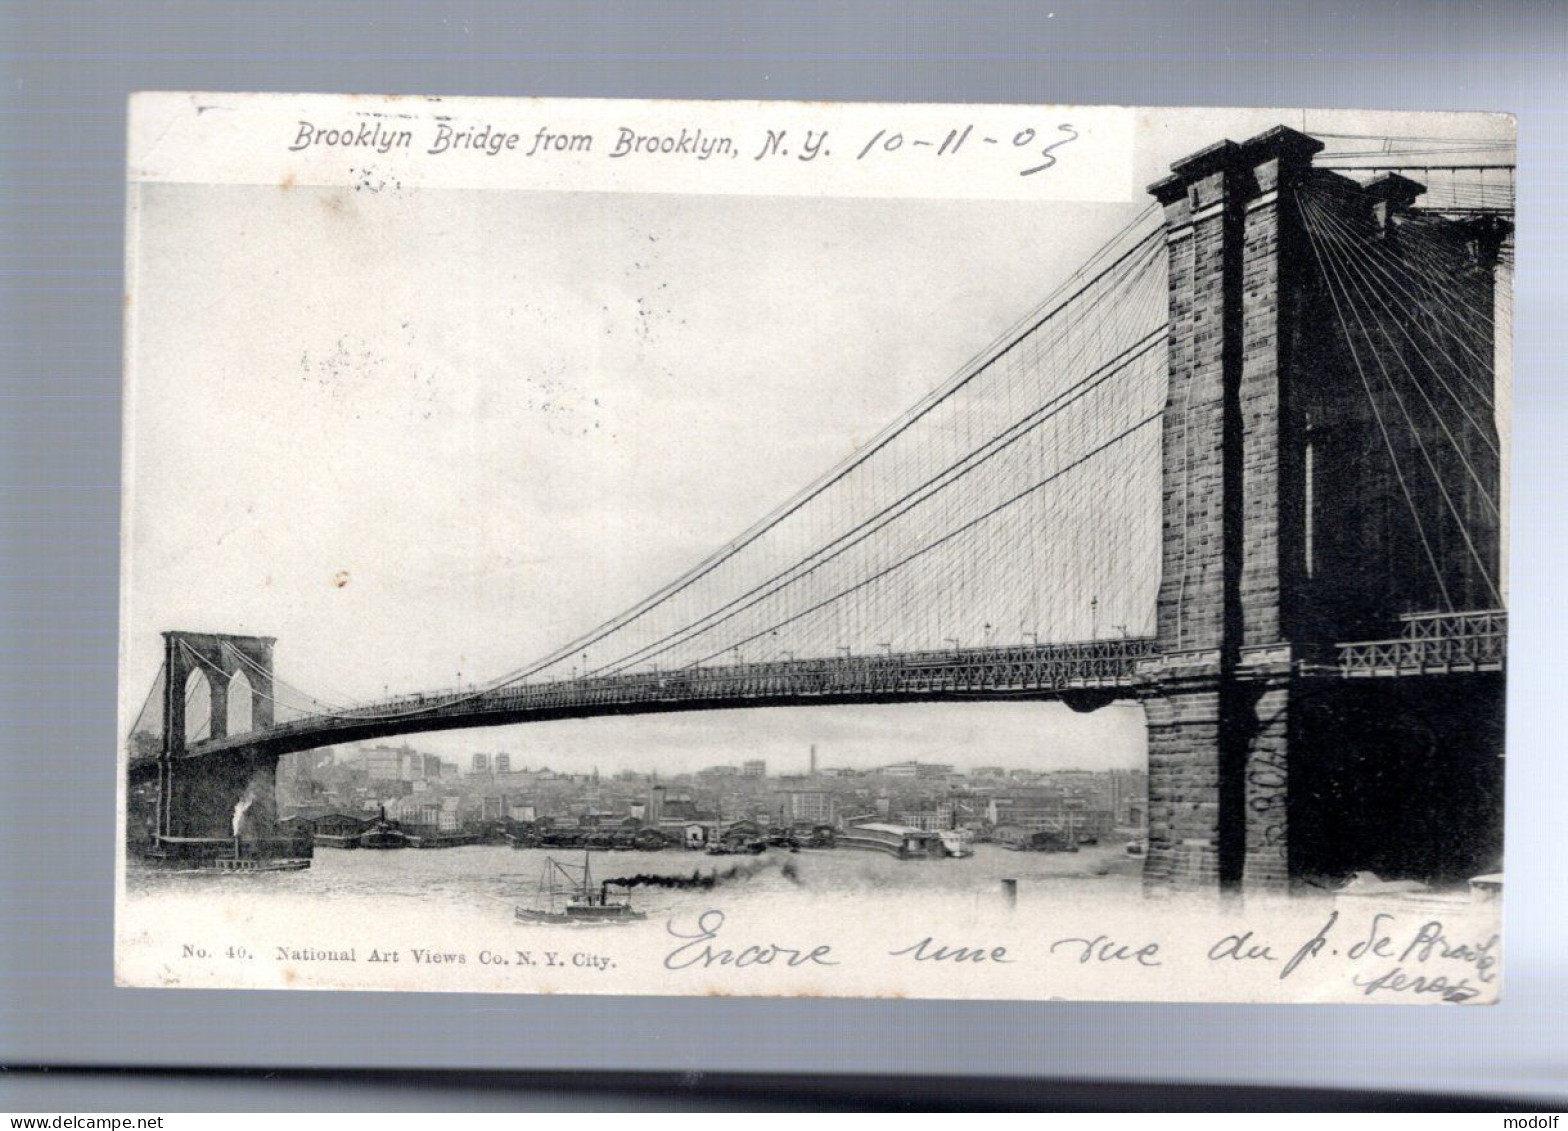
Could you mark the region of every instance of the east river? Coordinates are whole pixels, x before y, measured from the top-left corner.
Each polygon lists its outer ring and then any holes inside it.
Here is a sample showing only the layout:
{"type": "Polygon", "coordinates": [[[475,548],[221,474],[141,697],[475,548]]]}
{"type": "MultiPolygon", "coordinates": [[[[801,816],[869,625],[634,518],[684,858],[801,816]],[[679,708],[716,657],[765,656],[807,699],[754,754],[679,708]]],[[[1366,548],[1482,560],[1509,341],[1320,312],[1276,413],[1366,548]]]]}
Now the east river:
{"type": "MultiPolygon", "coordinates": [[[[720,897],[725,906],[739,907],[787,894],[942,893],[946,901],[971,895],[977,903],[1000,901],[1002,878],[1015,878],[1023,888],[1062,888],[1092,881],[1096,887],[1135,887],[1141,863],[1118,843],[1084,847],[1077,853],[1014,852],[981,843],[970,858],[900,860],[877,852],[839,848],[791,852],[773,847],[760,856],[713,856],[684,850],[593,852],[590,861],[595,882],[641,874],[681,877],[738,871],[713,891],[642,886],[632,892],[633,904],[653,918],[720,897]]],[[[506,921],[511,915],[510,905],[534,905],[547,857],[578,868],[585,859],[582,850],[468,846],[447,849],[349,850],[318,848],[307,871],[233,875],[213,872],[166,870],[131,862],[127,874],[128,896],[185,893],[236,899],[280,897],[306,902],[327,901],[341,910],[368,900],[384,915],[402,905],[455,912],[461,909],[506,921]]]]}

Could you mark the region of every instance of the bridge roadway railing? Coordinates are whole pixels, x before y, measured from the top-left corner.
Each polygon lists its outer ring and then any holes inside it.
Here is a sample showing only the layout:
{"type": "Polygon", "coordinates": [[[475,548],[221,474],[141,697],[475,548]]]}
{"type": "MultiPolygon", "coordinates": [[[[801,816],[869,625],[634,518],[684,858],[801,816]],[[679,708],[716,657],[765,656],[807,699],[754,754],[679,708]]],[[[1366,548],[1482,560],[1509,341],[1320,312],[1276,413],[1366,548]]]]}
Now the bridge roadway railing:
{"type": "Polygon", "coordinates": [[[1472,612],[1411,614],[1401,618],[1401,635],[1396,638],[1345,643],[1337,645],[1340,674],[1347,678],[1364,678],[1501,671],[1506,665],[1507,611],[1485,610],[1472,612]]]}
{"type": "MultiPolygon", "coordinates": [[[[1063,644],[1020,645],[691,667],[518,684],[487,691],[453,691],[402,696],[335,712],[300,716],[268,728],[190,744],[185,757],[242,749],[263,740],[319,735],[322,745],[333,741],[334,734],[384,722],[384,734],[398,734],[398,721],[409,720],[409,730],[438,729],[429,723],[450,718],[454,730],[466,719],[489,720],[498,715],[522,721],[533,712],[554,716],[636,712],[640,705],[711,704],[937,696],[1039,694],[1133,687],[1138,662],[1158,655],[1154,639],[1138,637],[1063,644]]],[[[1473,612],[1412,614],[1402,618],[1400,637],[1337,644],[1337,665],[1326,670],[1346,679],[1501,671],[1506,663],[1507,613],[1499,609],[1473,612]]],[[[132,771],[152,765],[157,759],[134,759],[132,771]]]]}
{"type": "Polygon", "coordinates": [[[457,728],[463,719],[502,715],[524,718],[534,712],[554,715],[620,713],[648,704],[805,701],[957,695],[1033,694],[1132,687],[1136,662],[1154,653],[1153,639],[1125,638],[1078,643],[1025,645],[747,663],[583,677],[536,683],[523,682],[492,690],[402,696],[328,714],[305,715],[259,732],[247,732],[190,745],[186,755],[206,754],[250,745],[263,736],[269,739],[316,732],[327,744],[335,731],[356,730],[378,720],[388,722],[387,733],[395,733],[398,719],[427,721],[420,729],[432,729],[427,720],[451,718],[457,728]]]}

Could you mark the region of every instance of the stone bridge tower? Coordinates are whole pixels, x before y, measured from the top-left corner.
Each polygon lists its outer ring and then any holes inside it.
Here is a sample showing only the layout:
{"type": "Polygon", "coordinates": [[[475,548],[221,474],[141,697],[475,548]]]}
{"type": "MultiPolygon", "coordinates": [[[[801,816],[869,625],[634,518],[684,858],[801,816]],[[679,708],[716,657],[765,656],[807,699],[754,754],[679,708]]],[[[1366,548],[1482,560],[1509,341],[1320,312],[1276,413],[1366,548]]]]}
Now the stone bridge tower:
{"type": "Polygon", "coordinates": [[[210,697],[210,723],[205,738],[226,738],[232,688],[249,688],[252,729],[270,728],[274,722],[273,637],[165,631],[165,665],[163,742],[158,765],[157,834],[160,838],[231,838],[234,834],[234,809],[242,798],[250,797],[244,820],[247,834],[258,838],[272,836],[276,827],[275,759],[216,755],[205,757],[200,768],[180,764],[189,737],[186,714],[186,688],[194,672],[207,681],[210,697]]]}
{"type": "MultiPolygon", "coordinates": [[[[1150,848],[1145,881],[1150,887],[1280,889],[1292,882],[1366,866],[1392,873],[1438,875],[1480,868],[1501,845],[1493,811],[1500,782],[1502,675],[1347,681],[1336,665],[1338,642],[1397,638],[1412,613],[1495,608],[1500,519],[1472,497],[1457,512],[1436,474],[1426,486],[1396,483],[1399,462],[1442,447],[1385,426],[1393,410],[1374,367],[1404,361],[1382,340],[1352,337],[1307,223],[1330,209],[1338,232],[1396,258],[1415,233],[1462,265],[1442,289],[1463,288],[1489,319],[1473,332],[1473,353],[1486,360],[1484,386],[1470,406],[1481,431],[1462,455],[1496,499],[1498,478],[1491,384],[1494,229],[1411,211],[1424,186],[1389,174],[1364,185],[1311,164],[1321,142],[1279,126],[1244,143],[1220,141],[1179,162],[1150,191],[1164,208],[1169,270],[1169,391],[1163,426],[1163,567],[1156,614],[1160,658],[1144,666],[1150,769],[1150,848]],[[1444,553],[1422,556],[1415,548],[1435,530],[1444,553]],[[1432,845],[1458,827],[1468,830],[1466,844],[1432,845]],[[1427,839],[1402,853],[1389,848],[1400,838],[1427,839]]],[[[1453,310],[1418,308],[1418,317],[1452,318],[1453,310]]],[[[1451,456],[1441,475],[1462,482],[1451,456]]]]}

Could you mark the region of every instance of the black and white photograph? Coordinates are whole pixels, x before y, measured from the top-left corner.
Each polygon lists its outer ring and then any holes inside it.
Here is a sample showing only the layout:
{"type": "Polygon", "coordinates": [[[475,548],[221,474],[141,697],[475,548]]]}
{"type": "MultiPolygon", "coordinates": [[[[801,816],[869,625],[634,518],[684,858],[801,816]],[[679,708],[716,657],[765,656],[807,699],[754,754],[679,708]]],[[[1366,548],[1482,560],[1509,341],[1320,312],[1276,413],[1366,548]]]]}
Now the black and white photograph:
{"type": "Polygon", "coordinates": [[[1488,1005],[1501,999],[1515,121],[1501,114],[1325,110],[489,99],[164,92],[131,101],[127,190],[116,984],[132,987],[1035,1000],[1488,1005]]]}

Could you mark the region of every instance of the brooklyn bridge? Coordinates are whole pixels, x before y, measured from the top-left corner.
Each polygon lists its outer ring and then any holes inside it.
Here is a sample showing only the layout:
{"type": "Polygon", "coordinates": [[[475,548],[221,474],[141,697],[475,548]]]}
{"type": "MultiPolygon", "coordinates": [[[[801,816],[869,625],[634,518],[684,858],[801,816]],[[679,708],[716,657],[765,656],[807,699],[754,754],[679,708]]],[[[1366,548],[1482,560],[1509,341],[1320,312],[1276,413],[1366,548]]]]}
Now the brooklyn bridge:
{"type": "Polygon", "coordinates": [[[1322,140],[1279,126],[1245,142],[1219,141],[1178,162],[1149,190],[1154,201],[1019,324],[846,459],[683,574],[560,648],[485,684],[351,703],[324,700],[283,678],[269,637],[166,631],[163,667],[132,730],[131,781],[156,784],[156,837],[170,844],[226,836],[241,797],[268,797],[279,757],[323,745],[411,733],[578,718],[734,708],[990,700],[1057,700],[1083,712],[1131,699],[1145,711],[1149,754],[1147,888],[1272,890],[1357,868],[1434,879],[1468,876],[1500,859],[1505,642],[1502,461],[1496,402],[1499,315],[1508,303],[1512,201],[1478,166],[1335,168],[1322,140]]]}

